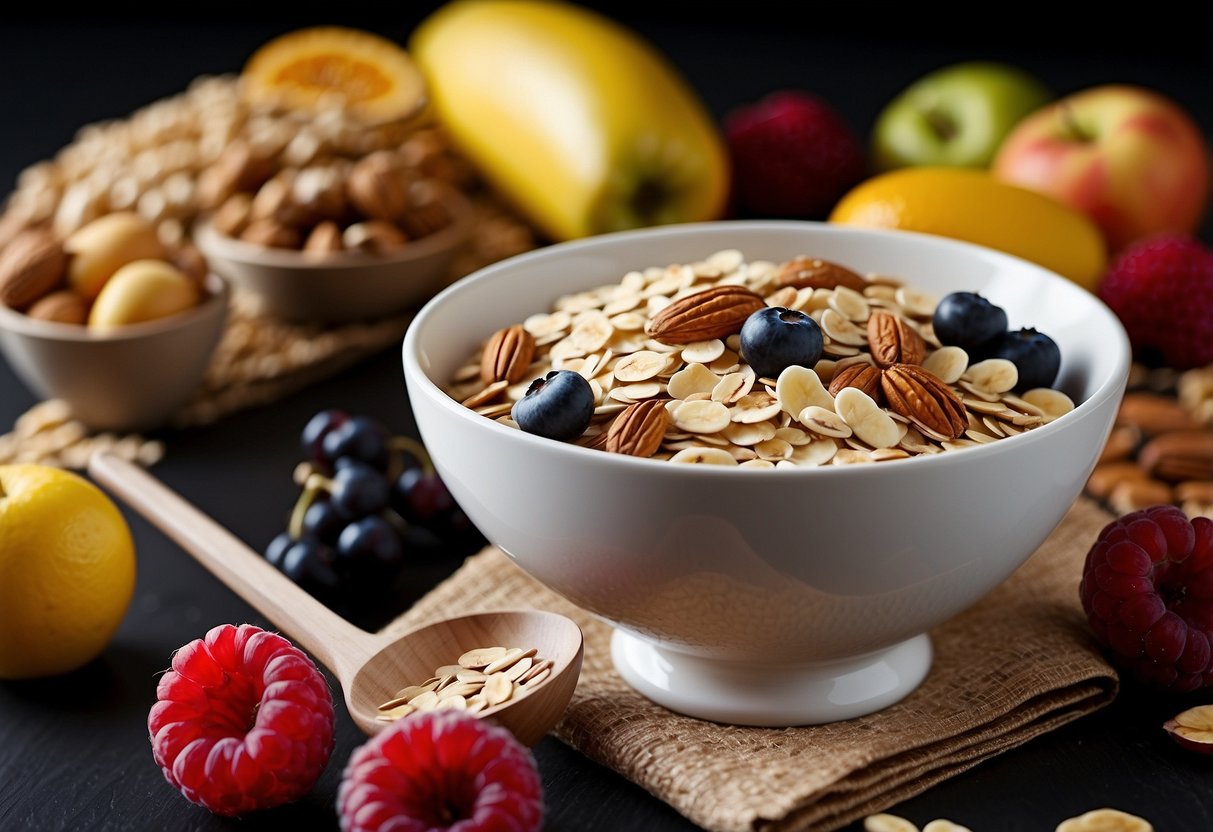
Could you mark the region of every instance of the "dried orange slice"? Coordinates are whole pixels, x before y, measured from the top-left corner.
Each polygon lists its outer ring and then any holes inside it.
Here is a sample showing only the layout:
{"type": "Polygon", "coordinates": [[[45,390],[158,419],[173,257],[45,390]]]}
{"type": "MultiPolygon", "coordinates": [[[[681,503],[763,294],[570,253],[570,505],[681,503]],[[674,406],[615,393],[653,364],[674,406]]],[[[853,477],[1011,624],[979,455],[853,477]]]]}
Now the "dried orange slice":
{"type": "Polygon", "coordinates": [[[404,119],[416,113],[425,104],[426,90],[423,76],[406,51],[392,41],[364,31],[340,27],[315,27],[287,33],[265,44],[247,62],[242,75],[246,95],[254,102],[281,105],[300,110],[313,110],[338,102],[352,115],[370,123],[380,123],[404,119]]]}

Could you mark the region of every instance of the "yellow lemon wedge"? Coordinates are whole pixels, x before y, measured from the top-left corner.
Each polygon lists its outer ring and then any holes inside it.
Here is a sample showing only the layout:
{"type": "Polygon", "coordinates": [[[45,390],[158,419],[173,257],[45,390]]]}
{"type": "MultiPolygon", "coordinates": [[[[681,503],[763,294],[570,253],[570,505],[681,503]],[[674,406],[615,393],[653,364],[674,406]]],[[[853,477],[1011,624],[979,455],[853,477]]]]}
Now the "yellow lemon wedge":
{"type": "Polygon", "coordinates": [[[307,111],[338,103],[349,113],[367,123],[383,123],[407,118],[421,110],[426,101],[426,86],[422,74],[404,49],[387,39],[361,30],[327,26],[297,30],[278,37],[258,49],[245,65],[241,77],[245,94],[251,101],[307,111]]]}
{"type": "Polygon", "coordinates": [[[1048,268],[1093,291],[1104,272],[1107,260],[1106,246],[1097,226],[1083,215],[1044,195],[1001,182],[986,171],[946,167],[911,167],[876,176],[856,186],[837,203],[828,220],[844,225],[917,231],[968,241],[1013,254],[1048,268]]]}

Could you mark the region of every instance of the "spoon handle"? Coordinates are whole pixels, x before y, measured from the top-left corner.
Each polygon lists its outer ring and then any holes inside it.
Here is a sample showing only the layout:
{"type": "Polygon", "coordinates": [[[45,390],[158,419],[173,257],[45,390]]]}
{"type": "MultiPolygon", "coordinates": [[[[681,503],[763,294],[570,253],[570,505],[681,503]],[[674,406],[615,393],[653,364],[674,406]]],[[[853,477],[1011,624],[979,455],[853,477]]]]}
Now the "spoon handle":
{"type": "Polygon", "coordinates": [[[108,453],[96,453],[89,462],[89,473],[192,555],[199,562],[282,631],[292,637],[346,685],[358,669],[383,646],[379,638],[347,622],[311,596],[228,531],[140,467],[108,453]]]}

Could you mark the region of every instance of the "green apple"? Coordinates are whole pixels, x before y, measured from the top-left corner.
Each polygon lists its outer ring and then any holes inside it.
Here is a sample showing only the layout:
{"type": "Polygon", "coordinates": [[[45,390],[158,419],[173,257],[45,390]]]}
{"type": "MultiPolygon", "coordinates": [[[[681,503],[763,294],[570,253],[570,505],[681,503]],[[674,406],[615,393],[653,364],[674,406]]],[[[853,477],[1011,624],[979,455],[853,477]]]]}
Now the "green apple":
{"type": "Polygon", "coordinates": [[[920,78],[891,101],[879,115],[873,129],[873,160],[879,170],[916,165],[987,167],[1003,139],[1022,118],[1050,101],[1053,95],[1037,78],[1015,67],[995,62],[966,62],[942,68],[920,78]]]}

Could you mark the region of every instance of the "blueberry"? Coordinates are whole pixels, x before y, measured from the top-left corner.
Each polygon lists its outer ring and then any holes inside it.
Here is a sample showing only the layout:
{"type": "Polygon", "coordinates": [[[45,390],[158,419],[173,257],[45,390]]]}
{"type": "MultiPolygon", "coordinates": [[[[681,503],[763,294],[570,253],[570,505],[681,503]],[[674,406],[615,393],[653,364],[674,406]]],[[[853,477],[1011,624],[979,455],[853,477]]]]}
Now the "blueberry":
{"type": "Polygon", "coordinates": [[[987,344],[1004,333],[1007,328],[1007,317],[1005,311],[978,294],[969,292],[957,292],[945,296],[939,303],[934,313],[933,322],[934,331],[941,344],[961,347],[970,353],[971,358],[981,353],[987,344]]]}
{"type": "Polygon", "coordinates": [[[823,335],[817,323],[805,313],[780,307],[768,307],[752,313],[740,329],[740,354],[760,377],[777,378],[785,368],[796,365],[812,368],[821,357],[823,346],[823,335]]]}
{"type": "Polygon", "coordinates": [[[1017,331],[1006,332],[992,343],[988,357],[1010,360],[1018,368],[1019,376],[1015,390],[1020,392],[1039,387],[1051,387],[1055,381],[1060,367],[1061,355],[1057,345],[1050,337],[1031,328],[1025,328],[1017,331]]]}
{"type": "Polygon", "coordinates": [[[387,469],[389,460],[388,439],[388,432],[382,424],[374,419],[362,416],[354,416],[338,424],[325,434],[322,441],[323,459],[332,467],[340,457],[351,457],[366,463],[382,471],[387,469]]]}
{"type": "Polygon", "coordinates": [[[559,441],[571,440],[581,435],[589,424],[594,411],[594,395],[588,381],[578,373],[570,370],[553,371],[531,383],[524,397],[516,402],[512,409],[511,416],[523,431],[559,441]]]}

